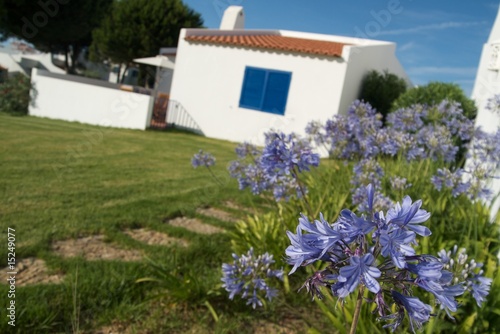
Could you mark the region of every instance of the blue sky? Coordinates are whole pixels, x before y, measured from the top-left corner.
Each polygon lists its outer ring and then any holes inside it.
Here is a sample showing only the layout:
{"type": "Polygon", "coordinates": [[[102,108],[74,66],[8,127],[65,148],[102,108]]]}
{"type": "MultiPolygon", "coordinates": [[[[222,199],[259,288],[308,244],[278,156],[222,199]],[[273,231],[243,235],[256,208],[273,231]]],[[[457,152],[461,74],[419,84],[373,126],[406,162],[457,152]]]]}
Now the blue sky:
{"type": "Polygon", "coordinates": [[[457,83],[462,87],[467,95],[471,93],[483,45],[487,40],[497,14],[499,3],[493,0],[460,1],[454,0],[386,0],[380,1],[358,0],[350,1],[316,0],[310,1],[294,0],[183,0],[186,4],[201,14],[207,28],[218,28],[224,9],[231,5],[243,6],[245,11],[245,29],[280,29],[359,37],[363,34],[373,39],[391,41],[397,43],[397,55],[414,85],[421,85],[431,81],[440,81],[457,83]]]}

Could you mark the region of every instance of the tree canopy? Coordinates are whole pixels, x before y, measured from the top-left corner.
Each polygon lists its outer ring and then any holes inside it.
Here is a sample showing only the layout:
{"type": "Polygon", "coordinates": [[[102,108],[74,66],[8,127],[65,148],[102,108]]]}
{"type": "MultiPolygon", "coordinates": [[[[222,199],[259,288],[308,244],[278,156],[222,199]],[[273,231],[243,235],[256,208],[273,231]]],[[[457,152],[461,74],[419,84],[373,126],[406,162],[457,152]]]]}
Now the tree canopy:
{"type": "Polygon", "coordinates": [[[123,0],[115,1],[108,16],[104,18],[100,27],[94,30],[91,48],[91,60],[108,59],[116,63],[131,63],[134,58],[145,57],[157,55],[161,47],[173,47],[177,45],[179,33],[182,28],[194,28],[201,27],[203,23],[201,15],[188,7],[180,0],[123,0]]]}
{"type": "Polygon", "coordinates": [[[99,25],[102,19],[108,12],[113,0],[43,0],[39,1],[23,0],[0,0],[0,31],[4,38],[15,37],[26,40],[42,51],[54,52],[62,50],[67,53],[71,48],[72,54],[72,69],[74,70],[76,58],[82,47],[91,45],[91,31],[99,25]]]}

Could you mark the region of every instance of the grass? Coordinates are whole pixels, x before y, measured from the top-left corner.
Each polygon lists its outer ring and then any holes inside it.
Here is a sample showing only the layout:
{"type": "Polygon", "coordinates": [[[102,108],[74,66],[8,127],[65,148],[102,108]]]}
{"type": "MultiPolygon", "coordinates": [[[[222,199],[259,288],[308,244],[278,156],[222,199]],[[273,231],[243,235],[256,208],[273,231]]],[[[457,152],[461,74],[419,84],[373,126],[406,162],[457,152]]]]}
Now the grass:
{"type": "MultiPolygon", "coordinates": [[[[46,332],[57,333],[91,332],[101,326],[114,324],[138,333],[213,333],[251,332],[252,324],[259,318],[275,321],[284,311],[250,313],[241,303],[229,304],[225,295],[214,293],[211,301],[221,320],[215,323],[209,310],[193,296],[195,303],[186,304],[169,298],[151,299],[155,292],[150,284],[135,282],[139,278],[154,274],[152,267],[144,262],[88,261],[81,257],[65,258],[53,252],[51,246],[54,241],[98,234],[104,234],[107,240],[122,248],[139,249],[147,257],[184,277],[199,277],[198,290],[205,294],[220,282],[220,264],[230,260],[230,240],[226,234],[201,235],[165,224],[166,219],[181,216],[204,218],[204,222],[231,230],[233,224],[197,215],[196,208],[209,205],[222,207],[227,199],[249,207],[251,203],[250,194],[238,191],[236,181],[227,179],[226,164],[234,158],[234,143],[210,139],[182,132],[139,131],[103,128],[74,123],[29,117],[15,117],[0,113],[0,226],[5,236],[8,226],[16,230],[16,256],[18,263],[22,258],[33,257],[45,260],[50,272],[64,275],[63,283],[31,285],[16,288],[16,328],[10,327],[5,319],[0,322],[0,332],[35,333],[46,332]],[[191,243],[188,248],[145,245],[122,233],[126,229],[143,227],[188,239],[191,243]],[[223,182],[222,188],[203,170],[193,170],[189,160],[201,147],[217,156],[215,172],[223,182]]],[[[0,285],[0,295],[7,296],[7,285],[0,285]]],[[[0,252],[0,258],[7,259],[7,245],[0,252]]],[[[7,307],[8,300],[5,296],[0,303],[0,307],[7,307]]],[[[231,211],[243,218],[244,212],[231,211]]]]}
{"type": "MultiPolygon", "coordinates": [[[[19,286],[16,290],[16,328],[10,327],[5,319],[0,322],[0,332],[35,333],[97,333],[99,328],[124,333],[303,333],[307,327],[315,328],[309,332],[332,332],[332,325],[342,329],[345,322],[336,300],[327,306],[324,314],[303,294],[295,293],[308,275],[304,269],[290,277],[290,293],[277,298],[267,309],[252,310],[240,300],[230,302],[220,286],[221,263],[231,261],[231,248],[243,254],[251,244],[258,253],[269,251],[277,258],[288,243],[282,229],[294,230],[301,202],[270,206],[265,196],[257,198],[238,190],[236,181],[228,178],[226,166],[234,157],[234,143],[214,140],[178,131],[165,132],[110,129],[30,117],[15,117],[0,113],[0,227],[5,235],[8,227],[16,229],[16,261],[30,257],[44,259],[50,273],[64,276],[62,283],[19,286]],[[145,256],[142,261],[87,260],[83,257],[63,257],[52,249],[53,242],[103,234],[105,241],[120,248],[139,251],[145,256]],[[190,247],[148,245],[132,238],[124,231],[137,228],[145,228],[188,240],[190,247]],[[167,224],[167,220],[180,216],[196,218],[229,232],[205,235],[167,224]],[[204,169],[193,170],[189,160],[201,147],[218,157],[214,172],[223,183],[220,187],[204,169]],[[205,206],[218,207],[238,218],[247,218],[247,214],[257,210],[258,215],[239,224],[204,215],[196,209],[205,206]],[[245,209],[228,205],[228,200],[245,209]],[[331,323],[326,315],[336,318],[331,323]]],[[[490,296],[498,295],[498,277],[495,273],[498,242],[496,225],[487,224],[488,214],[479,203],[473,203],[465,198],[454,199],[433,189],[423,172],[416,172],[389,159],[389,175],[405,175],[414,186],[410,189],[412,198],[422,198],[426,209],[432,212],[433,243],[421,243],[435,254],[440,249],[456,243],[480,250],[489,277],[497,277],[490,296]],[[477,238],[472,238],[472,222],[477,222],[477,238]]],[[[321,209],[327,219],[333,220],[342,207],[349,207],[351,166],[327,159],[305,179],[310,190],[308,197],[316,211],[321,209]]],[[[428,325],[427,332],[443,330],[469,332],[471,327],[476,332],[498,328],[498,302],[492,297],[481,311],[469,301],[457,314],[457,325],[447,320],[442,327],[428,325]]],[[[375,331],[370,325],[378,325],[366,308],[364,332],[375,331]]],[[[7,307],[7,285],[0,283],[0,307],[7,307]]],[[[7,259],[7,242],[0,244],[0,258],[7,259]]],[[[419,162],[415,167],[419,171],[422,167],[419,162]]]]}

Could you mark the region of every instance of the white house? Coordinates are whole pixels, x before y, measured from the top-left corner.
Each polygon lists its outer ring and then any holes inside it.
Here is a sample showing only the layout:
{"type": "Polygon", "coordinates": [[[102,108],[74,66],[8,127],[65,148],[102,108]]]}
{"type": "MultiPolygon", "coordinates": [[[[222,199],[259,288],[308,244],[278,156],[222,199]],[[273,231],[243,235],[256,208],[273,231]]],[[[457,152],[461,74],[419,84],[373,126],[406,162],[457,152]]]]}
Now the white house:
{"type": "Polygon", "coordinates": [[[234,141],[251,141],[258,144],[262,142],[264,132],[272,128],[290,132],[304,133],[305,125],[312,120],[323,121],[337,113],[347,111],[348,107],[358,96],[363,77],[369,70],[388,71],[410,81],[395,55],[396,44],[390,42],[283,30],[244,30],[244,15],[242,7],[231,6],[225,12],[220,29],[181,29],[170,96],[169,114],[172,108],[182,109],[199,126],[199,130],[206,136],[234,141]]]}
{"type": "Polygon", "coordinates": [[[18,73],[29,76],[32,69],[35,68],[46,70],[50,72],[62,74],[66,72],[53,64],[51,53],[42,53],[31,47],[27,43],[15,40],[8,44],[0,45],[0,66],[8,70],[9,76],[18,73]]]}
{"type": "MultiPolygon", "coordinates": [[[[482,127],[484,131],[492,132],[496,131],[500,125],[500,115],[487,109],[486,110],[487,100],[500,93],[500,8],[487,41],[483,47],[477,74],[471,98],[474,100],[478,109],[478,114],[476,120],[476,126],[482,127]]],[[[496,194],[500,193],[500,178],[492,179],[491,190],[496,194]]],[[[500,205],[500,198],[493,203],[493,213],[497,212],[500,205]]],[[[497,171],[497,176],[500,177],[500,171],[497,171]]]]}

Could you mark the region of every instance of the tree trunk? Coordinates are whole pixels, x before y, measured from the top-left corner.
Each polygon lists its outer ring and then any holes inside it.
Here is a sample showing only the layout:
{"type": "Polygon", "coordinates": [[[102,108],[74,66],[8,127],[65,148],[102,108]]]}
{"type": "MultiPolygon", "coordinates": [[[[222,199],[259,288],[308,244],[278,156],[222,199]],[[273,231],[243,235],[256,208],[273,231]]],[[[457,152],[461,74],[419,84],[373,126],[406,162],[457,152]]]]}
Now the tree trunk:
{"type": "Polygon", "coordinates": [[[122,63],[119,63],[118,68],[117,76],[116,81],[117,84],[121,83],[120,82],[121,77],[121,73],[122,63]]]}
{"type": "Polygon", "coordinates": [[[72,45],[71,62],[71,72],[72,74],[76,74],[76,64],[79,52],[79,47],[75,44],[72,45]]]}
{"type": "Polygon", "coordinates": [[[125,68],[122,74],[122,76],[120,82],[123,83],[125,76],[126,73],[129,67],[129,64],[127,63],[125,68]]]}
{"type": "Polygon", "coordinates": [[[69,69],[68,54],[69,50],[68,49],[68,45],[65,45],[64,49],[65,53],[65,70],[67,74],[69,73],[69,69]]]}

